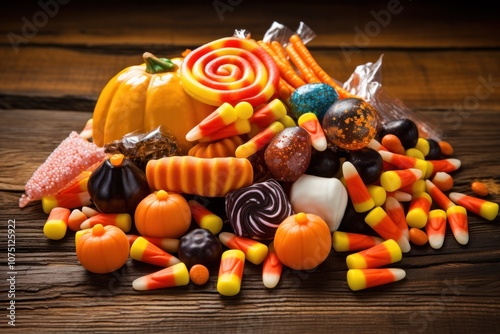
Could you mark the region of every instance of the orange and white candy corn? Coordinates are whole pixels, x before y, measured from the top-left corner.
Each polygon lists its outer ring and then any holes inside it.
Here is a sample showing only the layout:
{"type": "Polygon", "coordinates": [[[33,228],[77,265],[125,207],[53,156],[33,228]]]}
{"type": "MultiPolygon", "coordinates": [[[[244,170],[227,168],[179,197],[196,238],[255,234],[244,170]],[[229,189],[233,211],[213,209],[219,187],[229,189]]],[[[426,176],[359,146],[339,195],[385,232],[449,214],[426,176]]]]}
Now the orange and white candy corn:
{"type": "Polygon", "coordinates": [[[387,214],[396,225],[401,231],[404,237],[409,238],[409,230],[403,205],[394,197],[389,197],[384,204],[384,208],[387,214]]]}
{"type": "Polygon", "coordinates": [[[80,207],[91,204],[91,199],[89,193],[86,191],[76,193],[61,193],[54,195],[48,195],[42,197],[42,208],[45,213],[49,214],[52,209],[56,207],[61,207],[69,209],[79,208],[80,207]]]}
{"type": "Polygon", "coordinates": [[[436,203],[441,209],[446,211],[448,208],[455,205],[432,181],[427,179],[426,181],[425,179],[427,193],[430,195],[434,203],[436,203]]]}
{"type": "Polygon", "coordinates": [[[407,238],[403,234],[403,233],[387,214],[381,207],[376,207],[369,212],[365,218],[365,222],[379,235],[386,240],[390,239],[394,239],[398,244],[403,252],[406,253],[410,251],[411,247],[407,238]]]}
{"type": "Polygon", "coordinates": [[[424,160],[399,154],[396,154],[388,151],[380,150],[379,149],[379,153],[384,161],[400,169],[404,169],[415,168],[421,170],[422,176],[426,175],[427,170],[428,166],[427,162],[424,160]]]}
{"type": "Polygon", "coordinates": [[[179,239],[171,238],[154,237],[134,235],[132,234],[127,234],[127,239],[128,237],[130,248],[134,242],[135,242],[137,238],[141,237],[145,239],[149,242],[163,250],[168,253],[177,253],[179,244],[179,239]]]}
{"type": "Polygon", "coordinates": [[[348,255],[346,259],[346,262],[349,269],[357,269],[376,268],[397,262],[402,259],[402,252],[400,247],[392,238],[379,244],[359,252],[348,255]]]}
{"type": "Polygon", "coordinates": [[[207,229],[215,235],[219,233],[223,226],[223,222],[221,218],[209,210],[204,206],[200,203],[194,200],[189,200],[188,204],[191,211],[191,214],[196,223],[202,228],[207,229]]]}
{"type": "Polygon", "coordinates": [[[183,262],[181,262],[174,265],[151,274],[138,278],[133,281],[132,285],[135,290],[151,290],[163,288],[183,286],[187,285],[190,281],[189,272],[186,266],[183,262]]]}
{"type": "Polygon", "coordinates": [[[373,236],[350,232],[334,231],[332,235],[332,245],[335,251],[340,252],[357,251],[367,249],[379,244],[385,241],[381,238],[373,236]]]}
{"type": "Polygon", "coordinates": [[[444,242],[446,230],[446,226],[447,216],[445,211],[441,209],[436,209],[430,211],[428,215],[428,220],[425,229],[428,237],[428,241],[430,245],[433,249],[440,249],[444,242]]]}
{"type": "Polygon", "coordinates": [[[130,249],[130,257],[135,260],[159,266],[164,267],[169,267],[182,261],[174,256],[166,252],[152,243],[146,239],[142,237],[138,237],[133,243],[130,249]]]}
{"type": "Polygon", "coordinates": [[[428,214],[430,210],[432,203],[432,199],[430,195],[425,192],[419,192],[421,193],[414,194],[407,213],[406,218],[407,223],[411,227],[422,228],[426,225],[428,218],[428,214]]]}
{"type": "Polygon", "coordinates": [[[392,192],[397,190],[403,187],[409,186],[422,177],[422,171],[418,169],[414,168],[408,168],[410,169],[396,170],[386,171],[381,174],[380,179],[381,186],[387,191],[392,192]]]}
{"type": "Polygon", "coordinates": [[[467,212],[465,208],[461,206],[457,205],[458,206],[453,206],[446,210],[447,218],[448,222],[453,234],[455,239],[458,243],[462,245],[466,245],[469,240],[468,221],[467,212]]]}
{"type": "Polygon", "coordinates": [[[219,238],[222,244],[227,247],[231,249],[237,249],[242,251],[247,259],[252,263],[257,265],[262,263],[267,255],[268,251],[268,247],[264,244],[252,239],[235,235],[235,234],[228,232],[223,232],[219,234],[219,238]]]}
{"type": "Polygon", "coordinates": [[[43,230],[45,236],[49,239],[54,240],[58,240],[62,239],[65,235],[67,230],[68,224],[68,219],[71,213],[70,209],[60,207],[56,207],[51,210],[49,215],[44,225],[43,230]]]}
{"type": "Polygon", "coordinates": [[[322,151],[326,150],[327,146],[327,141],[322,126],[317,117],[315,113],[309,112],[301,115],[298,120],[298,125],[309,133],[311,139],[311,143],[314,148],[318,151],[322,151]]]}
{"type": "Polygon", "coordinates": [[[268,253],[263,263],[262,272],[262,277],[263,283],[265,287],[270,289],[276,287],[280,280],[282,271],[283,265],[280,261],[274,249],[273,241],[268,245],[268,253]]]}
{"type": "Polygon", "coordinates": [[[462,206],[468,210],[486,219],[491,221],[495,219],[498,215],[499,209],[499,205],[493,202],[456,192],[453,192],[449,194],[450,199],[457,204],[462,206]]]}
{"type": "Polygon", "coordinates": [[[264,147],[280,132],[285,128],[283,124],[277,121],[275,121],[266,128],[247,141],[247,142],[237,147],[235,154],[236,158],[247,158],[255,153],[264,147]]]}
{"type": "Polygon", "coordinates": [[[349,288],[353,291],[357,291],[390,283],[394,282],[399,281],[405,278],[406,273],[403,269],[391,268],[379,268],[375,269],[349,269],[347,273],[347,281],[349,288]]]}
{"type": "Polygon", "coordinates": [[[342,165],[342,170],[344,178],[345,185],[347,189],[350,198],[354,207],[355,211],[359,213],[369,211],[376,205],[361,177],[352,163],[346,160],[342,165]]]}
{"type": "Polygon", "coordinates": [[[244,268],[245,260],[245,254],[241,250],[235,249],[231,249],[224,252],[221,257],[217,283],[217,290],[221,295],[228,296],[232,296],[237,295],[240,291],[244,268]]]}
{"type": "Polygon", "coordinates": [[[91,228],[96,225],[100,224],[104,226],[111,225],[116,226],[126,233],[130,231],[132,224],[132,219],[129,213],[124,213],[110,214],[102,213],[95,216],[90,217],[86,220],[80,225],[80,229],[84,230],[85,229],[91,228]]]}

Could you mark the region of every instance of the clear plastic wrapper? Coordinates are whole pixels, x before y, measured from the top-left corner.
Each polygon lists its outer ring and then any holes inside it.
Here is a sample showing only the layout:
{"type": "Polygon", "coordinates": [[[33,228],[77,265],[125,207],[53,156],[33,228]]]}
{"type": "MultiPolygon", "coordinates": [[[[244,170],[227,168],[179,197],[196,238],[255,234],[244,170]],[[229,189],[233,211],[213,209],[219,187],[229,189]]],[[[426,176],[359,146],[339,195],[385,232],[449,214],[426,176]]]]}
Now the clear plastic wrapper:
{"type": "Polygon", "coordinates": [[[167,156],[179,155],[180,152],[174,137],[168,134],[162,133],[159,127],[148,133],[135,133],[135,132],[125,135],[121,140],[117,140],[105,145],[105,152],[113,154],[120,153],[129,158],[135,165],[144,170],[148,161],[152,159],[158,159],[167,156]]]}

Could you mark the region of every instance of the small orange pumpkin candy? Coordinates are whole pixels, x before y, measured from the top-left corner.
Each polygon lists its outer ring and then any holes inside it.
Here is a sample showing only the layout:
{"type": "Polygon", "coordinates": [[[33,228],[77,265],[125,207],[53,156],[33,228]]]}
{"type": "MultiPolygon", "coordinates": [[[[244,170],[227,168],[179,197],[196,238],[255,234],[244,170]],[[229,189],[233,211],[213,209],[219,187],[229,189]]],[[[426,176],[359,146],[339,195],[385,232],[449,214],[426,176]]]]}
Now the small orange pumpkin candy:
{"type": "Polygon", "coordinates": [[[330,252],[332,245],[332,240],[330,230],[326,222],[321,218],[314,214],[300,212],[294,215],[287,217],[279,226],[275,234],[274,243],[275,252],[281,262],[290,268],[296,270],[309,270],[315,268],[327,258],[330,252]]]}
{"type": "Polygon", "coordinates": [[[76,252],[78,260],[88,271],[99,274],[111,273],[124,265],[129,257],[129,242],[127,236],[120,228],[111,225],[105,226],[98,224],[90,229],[80,230],[75,234],[76,252]]]}
{"type": "Polygon", "coordinates": [[[142,200],[136,208],[135,217],[135,225],[138,231],[141,235],[151,237],[174,238],[178,238],[184,235],[190,227],[191,221],[191,213],[188,202],[182,195],[172,192],[167,192],[162,189],[149,195],[142,200]]]}

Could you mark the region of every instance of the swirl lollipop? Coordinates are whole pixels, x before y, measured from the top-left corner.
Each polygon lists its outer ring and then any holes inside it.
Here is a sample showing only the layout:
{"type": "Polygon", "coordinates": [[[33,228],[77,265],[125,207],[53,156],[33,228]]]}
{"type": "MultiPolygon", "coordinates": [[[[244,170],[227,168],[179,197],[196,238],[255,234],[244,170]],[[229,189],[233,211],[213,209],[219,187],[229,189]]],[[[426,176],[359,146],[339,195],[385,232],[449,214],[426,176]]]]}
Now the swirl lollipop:
{"type": "Polygon", "coordinates": [[[277,228],[282,221],[293,213],[290,203],[281,185],[274,179],[269,180],[254,184],[250,186],[233,191],[226,195],[225,202],[226,209],[229,221],[234,230],[236,235],[263,240],[269,240],[273,238],[277,228]]]}
{"type": "Polygon", "coordinates": [[[278,88],[279,76],[279,71],[274,61],[255,41],[234,37],[226,37],[203,45],[189,53],[185,58],[180,68],[183,87],[190,96],[206,104],[219,106],[226,102],[234,106],[238,102],[246,101],[254,107],[265,103],[274,96],[278,88]]]}

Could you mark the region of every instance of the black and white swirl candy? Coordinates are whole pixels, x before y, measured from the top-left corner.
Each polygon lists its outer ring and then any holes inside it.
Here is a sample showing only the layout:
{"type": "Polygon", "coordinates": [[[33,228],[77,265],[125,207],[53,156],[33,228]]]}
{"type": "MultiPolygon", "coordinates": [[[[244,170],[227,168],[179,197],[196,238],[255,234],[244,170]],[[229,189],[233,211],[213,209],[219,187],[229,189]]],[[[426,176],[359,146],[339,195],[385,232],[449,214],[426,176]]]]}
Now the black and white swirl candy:
{"type": "Polygon", "coordinates": [[[282,221],[293,213],[290,203],[281,185],[275,179],[269,179],[265,181],[255,183],[250,186],[233,191],[226,195],[225,202],[226,212],[230,223],[236,235],[262,240],[268,240],[273,239],[277,228],[282,221]]]}

